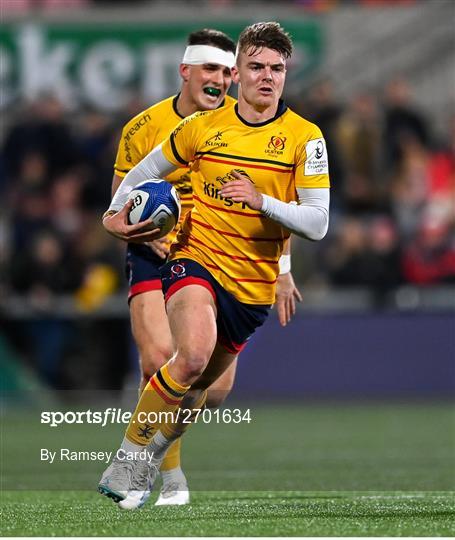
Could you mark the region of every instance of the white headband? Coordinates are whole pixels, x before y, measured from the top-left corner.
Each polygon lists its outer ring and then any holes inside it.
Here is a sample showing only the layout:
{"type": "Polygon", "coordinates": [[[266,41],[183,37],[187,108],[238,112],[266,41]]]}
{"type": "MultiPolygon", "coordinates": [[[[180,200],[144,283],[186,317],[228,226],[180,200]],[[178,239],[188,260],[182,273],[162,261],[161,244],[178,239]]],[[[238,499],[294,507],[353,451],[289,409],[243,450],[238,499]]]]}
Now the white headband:
{"type": "Polygon", "coordinates": [[[183,64],[197,65],[206,64],[217,64],[226,66],[231,69],[235,64],[235,58],[233,52],[224,51],[216,47],[208,45],[191,45],[186,48],[182,61],[183,64]]]}

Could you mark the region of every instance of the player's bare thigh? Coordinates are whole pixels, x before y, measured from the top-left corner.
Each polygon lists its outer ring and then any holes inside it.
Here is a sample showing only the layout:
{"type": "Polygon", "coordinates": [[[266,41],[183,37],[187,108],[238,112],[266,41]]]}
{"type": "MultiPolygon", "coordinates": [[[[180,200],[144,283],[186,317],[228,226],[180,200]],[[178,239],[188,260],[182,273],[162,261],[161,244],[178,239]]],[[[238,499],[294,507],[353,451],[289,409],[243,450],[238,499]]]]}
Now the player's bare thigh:
{"type": "Polygon", "coordinates": [[[142,372],[145,378],[149,378],[161,367],[169,360],[173,353],[172,338],[166,313],[163,295],[161,290],[152,290],[134,296],[130,301],[130,310],[132,333],[138,348],[142,372]]]}
{"type": "Polygon", "coordinates": [[[167,303],[167,312],[176,354],[169,365],[169,372],[172,377],[181,384],[191,384],[198,379],[206,367],[215,348],[217,336],[216,315],[216,308],[214,298],[208,289],[200,285],[191,284],[181,288],[170,297],[167,303]]]}

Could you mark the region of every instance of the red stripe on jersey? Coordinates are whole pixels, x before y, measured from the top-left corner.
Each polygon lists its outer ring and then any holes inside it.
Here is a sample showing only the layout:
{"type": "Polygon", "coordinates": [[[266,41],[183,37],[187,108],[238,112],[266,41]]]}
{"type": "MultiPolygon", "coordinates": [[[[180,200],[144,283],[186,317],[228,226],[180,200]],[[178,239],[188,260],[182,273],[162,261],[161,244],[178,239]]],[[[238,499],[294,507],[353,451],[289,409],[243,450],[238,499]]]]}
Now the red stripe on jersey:
{"type": "Polygon", "coordinates": [[[180,404],[181,400],[181,399],[176,400],[169,398],[159,386],[155,380],[155,376],[150,379],[150,384],[152,385],[155,390],[165,402],[171,405],[176,405],[180,404]]]}
{"type": "Polygon", "coordinates": [[[195,223],[203,227],[214,231],[224,236],[228,236],[247,240],[254,241],[266,241],[275,242],[285,240],[281,237],[277,238],[265,238],[253,237],[243,236],[239,234],[235,233],[228,232],[223,230],[217,229],[212,226],[202,222],[198,220],[191,216],[190,221],[195,223]]]}
{"type": "Polygon", "coordinates": [[[204,201],[197,196],[195,195],[194,194],[193,199],[198,201],[210,208],[216,209],[218,211],[229,212],[227,213],[241,215],[245,217],[255,217],[264,218],[266,217],[262,214],[258,213],[249,213],[240,211],[232,210],[226,208],[222,208],[215,205],[212,205],[204,201]]]}
{"type": "Polygon", "coordinates": [[[205,265],[206,266],[213,269],[223,271],[219,266],[212,264],[208,263],[204,263],[205,265]]]}
{"type": "Polygon", "coordinates": [[[243,163],[218,159],[210,158],[205,155],[199,159],[213,162],[244,167],[265,170],[288,174],[293,171],[280,169],[277,168],[251,164],[249,163],[243,163]]]}
{"type": "Polygon", "coordinates": [[[216,249],[212,248],[203,242],[193,237],[191,240],[196,243],[200,244],[212,252],[217,254],[223,256],[229,257],[230,259],[244,261],[257,264],[261,263],[265,263],[278,264],[278,260],[262,259],[251,259],[247,257],[242,256],[238,256],[232,255],[216,249]]]}
{"type": "Polygon", "coordinates": [[[234,282],[254,282],[261,283],[272,284],[276,283],[277,279],[273,280],[272,281],[259,279],[237,278],[234,279],[232,278],[234,282]]]}
{"type": "Polygon", "coordinates": [[[234,278],[227,274],[223,269],[216,265],[208,263],[204,263],[204,265],[215,270],[218,270],[224,272],[227,278],[228,278],[232,281],[237,282],[254,282],[261,283],[272,284],[276,283],[277,279],[276,279],[272,281],[257,279],[238,278],[234,278]]]}
{"type": "Polygon", "coordinates": [[[295,167],[295,163],[286,163],[275,160],[262,159],[258,158],[254,158],[236,155],[213,151],[208,151],[206,152],[197,152],[195,157],[199,157],[205,155],[216,156],[226,158],[231,158],[236,160],[259,163],[266,163],[293,169],[295,167]]]}

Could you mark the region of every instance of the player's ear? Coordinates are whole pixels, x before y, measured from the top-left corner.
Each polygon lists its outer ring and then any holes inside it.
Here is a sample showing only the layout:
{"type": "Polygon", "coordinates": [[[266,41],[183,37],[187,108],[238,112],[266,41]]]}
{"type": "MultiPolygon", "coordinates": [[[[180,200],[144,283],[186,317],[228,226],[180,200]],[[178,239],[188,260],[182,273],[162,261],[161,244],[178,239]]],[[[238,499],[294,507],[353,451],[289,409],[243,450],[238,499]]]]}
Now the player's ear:
{"type": "Polygon", "coordinates": [[[233,66],[231,70],[232,80],[235,84],[238,84],[239,82],[239,72],[236,64],[235,66],[233,66]]]}
{"type": "Polygon", "coordinates": [[[180,64],[179,68],[179,72],[182,79],[186,82],[188,81],[190,72],[190,66],[187,64],[180,64]]]}

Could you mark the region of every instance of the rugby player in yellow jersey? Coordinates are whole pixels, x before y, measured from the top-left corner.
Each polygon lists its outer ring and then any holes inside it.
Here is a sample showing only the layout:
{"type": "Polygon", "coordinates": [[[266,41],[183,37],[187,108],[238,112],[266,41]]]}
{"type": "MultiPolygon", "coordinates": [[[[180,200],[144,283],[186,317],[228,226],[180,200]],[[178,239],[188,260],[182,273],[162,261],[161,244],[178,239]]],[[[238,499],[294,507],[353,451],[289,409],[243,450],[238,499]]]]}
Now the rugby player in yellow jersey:
{"type": "MultiPolygon", "coordinates": [[[[115,164],[115,173],[112,185],[113,196],[125,175],[155,147],[165,139],[182,119],[197,111],[214,109],[235,101],[226,94],[231,82],[231,68],[234,62],[235,44],[227,35],[215,30],[205,29],[189,34],[188,47],[179,70],[183,81],[180,93],[144,110],[127,123],[123,129],[115,164]]],[[[138,347],[142,376],[139,395],[155,372],[172,356],[172,339],[165,311],[159,268],[168,254],[170,242],[175,238],[175,233],[166,238],[146,243],[128,243],[126,272],[129,280],[129,302],[133,335],[138,347]]],[[[163,488],[156,504],[185,504],[189,502],[189,493],[186,480],[180,466],[180,438],[169,449],[161,466],[163,488]]],[[[281,273],[277,301],[280,322],[286,325],[295,309],[295,300],[301,297],[294,285],[286,255],[281,261],[281,273]]],[[[208,390],[206,407],[218,407],[232,388],[236,369],[236,359],[230,366],[208,390]]],[[[188,166],[168,175],[166,179],[177,188],[182,202],[182,219],[192,206],[192,191],[188,166]]]]}
{"type": "MultiPolygon", "coordinates": [[[[133,425],[146,427],[140,419],[143,414],[152,412],[158,417],[165,412],[176,412],[179,407],[195,407],[206,389],[230,366],[255,329],[263,323],[273,302],[283,245],[291,232],[311,240],[322,240],[328,228],[329,192],[328,164],[325,141],[318,127],[295,114],[280,99],[285,81],[286,61],[292,54],[291,40],[278,23],[258,23],[244,29],[239,39],[234,79],[239,85],[239,104],[209,112],[197,113],[181,122],[172,134],[125,177],[109,208],[116,213],[103,219],[104,227],[112,234],[135,235],[140,228],[129,226],[127,220],[129,206],[125,204],[128,192],[139,182],[147,178],[159,178],[180,166],[189,164],[199,174],[192,179],[194,207],[187,215],[171,251],[170,259],[161,272],[169,322],[174,344],[174,355],[153,376],[142,394],[132,420],[133,425]]],[[[124,508],[140,507],[139,493],[147,491],[168,448],[184,432],[176,421],[147,425],[152,441],[133,435],[124,440],[119,451],[131,455],[131,474],[124,475],[121,486],[129,485],[124,508]]]]}

